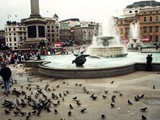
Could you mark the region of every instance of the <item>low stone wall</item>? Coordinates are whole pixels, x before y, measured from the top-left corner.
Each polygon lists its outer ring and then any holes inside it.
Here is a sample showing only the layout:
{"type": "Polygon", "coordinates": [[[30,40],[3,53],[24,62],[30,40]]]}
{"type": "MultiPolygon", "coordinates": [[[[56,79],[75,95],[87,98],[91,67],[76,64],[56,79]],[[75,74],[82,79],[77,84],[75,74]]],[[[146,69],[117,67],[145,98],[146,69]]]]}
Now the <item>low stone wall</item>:
{"type": "MultiPolygon", "coordinates": [[[[78,68],[69,69],[65,68],[52,68],[44,66],[46,64],[50,62],[34,61],[27,61],[29,62],[25,62],[25,66],[30,67],[39,67],[38,71],[39,73],[44,75],[49,76],[56,78],[73,79],[97,78],[101,78],[117,76],[123,75],[135,72],[136,71],[146,71],[146,63],[140,63],[130,64],[123,66],[119,67],[107,68],[94,68],[90,69],[78,68]]],[[[152,71],[160,71],[160,63],[153,63],[152,66],[152,71]]]]}
{"type": "MultiPolygon", "coordinates": [[[[146,63],[135,63],[136,72],[137,71],[146,71],[146,63]]],[[[160,71],[160,63],[153,63],[152,66],[152,71],[160,71]]]]}
{"type": "Polygon", "coordinates": [[[114,68],[102,68],[86,69],[81,68],[71,69],[65,69],[49,68],[42,65],[39,65],[39,69],[38,72],[45,75],[54,77],[55,78],[70,78],[74,79],[87,78],[100,78],[116,76],[128,74],[134,72],[136,70],[134,65],[132,64],[128,65],[114,68]]]}
{"type": "Polygon", "coordinates": [[[39,65],[40,65],[44,62],[40,61],[27,61],[25,62],[21,62],[23,63],[25,67],[39,67],[39,65]]]}

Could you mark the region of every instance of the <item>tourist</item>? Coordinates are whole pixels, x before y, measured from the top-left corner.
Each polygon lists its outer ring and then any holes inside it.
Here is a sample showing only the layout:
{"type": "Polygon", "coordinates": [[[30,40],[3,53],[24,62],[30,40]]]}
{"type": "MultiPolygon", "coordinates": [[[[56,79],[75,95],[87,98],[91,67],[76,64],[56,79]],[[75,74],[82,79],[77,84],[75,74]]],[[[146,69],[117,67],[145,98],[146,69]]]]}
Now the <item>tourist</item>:
{"type": "Polygon", "coordinates": [[[147,59],[146,64],[146,69],[147,71],[151,71],[152,69],[152,54],[149,55],[149,53],[146,58],[147,59]]]}
{"type": "Polygon", "coordinates": [[[159,47],[157,44],[156,47],[157,52],[159,47]]]}
{"type": "Polygon", "coordinates": [[[9,93],[9,91],[10,83],[9,85],[11,75],[12,73],[10,68],[5,65],[7,64],[2,64],[1,67],[0,74],[2,78],[4,83],[4,87],[6,92],[9,93]]]}

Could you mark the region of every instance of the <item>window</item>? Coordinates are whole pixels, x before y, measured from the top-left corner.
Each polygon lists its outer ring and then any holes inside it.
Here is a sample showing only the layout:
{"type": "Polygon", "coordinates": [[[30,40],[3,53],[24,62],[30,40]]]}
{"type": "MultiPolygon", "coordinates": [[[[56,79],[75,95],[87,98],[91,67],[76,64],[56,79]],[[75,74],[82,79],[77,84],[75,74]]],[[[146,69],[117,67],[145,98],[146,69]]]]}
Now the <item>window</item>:
{"type": "Polygon", "coordinates": [[[14,38],[14,42],[16,42],[16,38],[14,38]]]}
{"type": "Polygon", "coordinates": [[[146,33],[147,31],[147,27],[143,27],[143,32],[146,33]]]}
{"type": "Polygon", "coordinates": [[[156,32],[160,31],[159,30],[158,31],[159,27],[160,26],[156,26],[156,32]]]}
{"type": "Polygon", "coordinates": [[[150,21],[152,21],[152,16],[150,16],[150,21]]]}
{"type": "Polygon", "coordinates": [[[158,21],[158,16],[156,16],[156,21],[158,21]]]}
{"type": "Polygon", "coordinates": [[[150,33],[152,33],[152,26],[150,26],[149,29],[150,29],[150,33]]]}
{"type": "Polygon", "coordinates": [[[146,22],[146,17],[144,17],[144,22],[146,22]]]}
{"type": "Polygon", "coordinates": [[[120,31],[121,34],[123,34],[123,28],[121,28],[120,31]]]}

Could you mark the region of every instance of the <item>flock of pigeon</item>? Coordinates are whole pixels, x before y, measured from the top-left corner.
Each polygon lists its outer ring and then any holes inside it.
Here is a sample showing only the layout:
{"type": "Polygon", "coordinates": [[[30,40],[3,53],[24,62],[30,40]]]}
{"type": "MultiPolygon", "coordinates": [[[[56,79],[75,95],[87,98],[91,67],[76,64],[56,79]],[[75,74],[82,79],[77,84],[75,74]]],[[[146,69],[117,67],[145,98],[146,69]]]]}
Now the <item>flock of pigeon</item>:
{"type": "MultiPolygon", "coordinates": [[[[35,120],[32,118],[39,117],[36,119],[40,119],[44,114],[47,116],[47,113],[53,113],[48,115],[53,115],[53,119],[54,120],[54,115],[60,114],[64,114],[68,117],[61,116],[58,120],[70,120],[74,114],[75,108],[78,107],[79,112],[79,116],[85,114],[86,114],[90,111],[87,109],[91,106],[84,105],[83,100],[81,100],[79,94],[71,94],[76,92],[75,88],[79,90],[83,93],[88,96],[89,101],[87,102],[93,101],[98,103],[99,99],[106,100],[110,101],[110,108],[108,109],[116,109],[116,102],[118,97],[122,98],[123,99],[124,94],[123,94],[119,91],[113,91],[114,94],[109,97],[109,95],[110,91],[106,90],[105,89],[100,92],[103,93],[99,95],[95,92],[97,91],[92,91],[85,86],[84,84],[80,83],[76,83],[71,85],[68,81],[65,80],[58,84],[54,84],[45,83],[45,85],[40,85],[37,83],[30,83],[22,85],[18,85],[18,80],[12,80],[12,86],[9,94],[4,93],[7,96],[5,96],[3,101],[1,101],[2,108],[4,109],[4,114],[11,117],[7,120],[10,120],[15,119],[18,115],[19,116],[21,120],[35,120]],[[64,113],[62,113],[60,109],[59,111],[59,106],[63,106],[64,104],[68,106],[66,110],[66,107],[63,108],[68,112],[64,113]],[[73,87],[73,85],[75,89],[69,89],[73,87]],[[10,97],[14,98],[15,99],[10,99],[10,97]],[[15,86],[19,86],[20,87],[15,87],[15,86]],[[14,118],[13,117],[14,114],[14,118]]],[[[142,95],[138,95],[134,96],[132,100],[128,99],[126,105],[133,106],[135,102],[141,101],[144,97],[145,94],[140,94],[142,95]]],[[[140,119],[143,120],[147,120],[147,118],[143,113],[147,111],[147,107],[146,106],[144,107],[139,109],[139,110],[142,114],[140,119]]],[[[103,113],[99,114],[99,119],[107,119],[107,113],[103,112],[103,113]]],[[[1,80],[0,84],[2,89],[4,88],[3,83],[1,80]]],[[[114,81],[111,81],[110,84],[114,86],[114,81]]],[[[24,77],[21,73],[18,77],[24,77]]],[[[79,119],[76,120],[80,120],[80,117],[79,119]]]]}

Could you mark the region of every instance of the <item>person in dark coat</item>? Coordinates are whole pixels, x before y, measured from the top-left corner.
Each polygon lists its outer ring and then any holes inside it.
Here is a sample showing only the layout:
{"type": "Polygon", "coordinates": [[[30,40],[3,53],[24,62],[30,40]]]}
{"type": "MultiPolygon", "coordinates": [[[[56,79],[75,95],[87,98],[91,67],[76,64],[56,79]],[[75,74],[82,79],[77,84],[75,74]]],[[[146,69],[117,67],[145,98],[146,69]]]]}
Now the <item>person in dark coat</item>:
{"type": "Polygon", "coordinates": [[[4,87],[7,93],[8,91],[9,93],[10,83],[9,85],[11,75],[12,73],[10,68],[5,65],[2,65],[1,67],[0,74],[2,78],[4,83],[4,87]]]}
{"type": "Polygon", "coordinates": [[[149,55],[148,53],[148,56],[145,58],[147,59],[146,64],[146,69],[147,71],[151,71],[152,69],[152,54],[149,55]]]}

